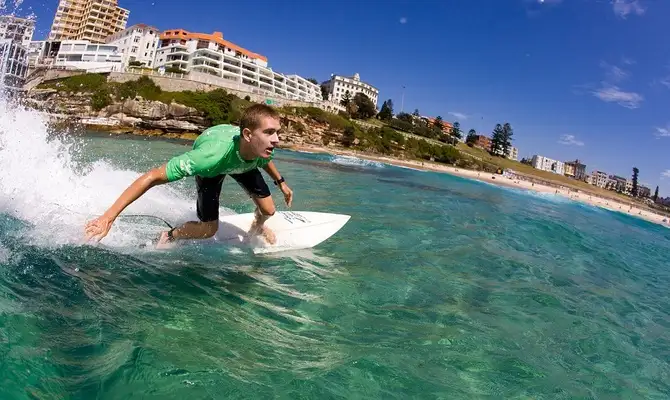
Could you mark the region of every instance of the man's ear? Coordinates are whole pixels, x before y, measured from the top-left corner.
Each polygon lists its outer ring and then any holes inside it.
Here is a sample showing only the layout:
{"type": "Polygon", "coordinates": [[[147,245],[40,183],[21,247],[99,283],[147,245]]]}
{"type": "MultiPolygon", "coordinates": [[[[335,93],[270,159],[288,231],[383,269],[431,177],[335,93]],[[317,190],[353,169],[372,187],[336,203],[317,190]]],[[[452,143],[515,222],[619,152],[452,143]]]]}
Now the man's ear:
{"type": "Polygon", "coordinates": [[[244,128],[241,133],[241,137],[248,142],[250,141],[251,131],[250,129],[246,128],[244,128]]]}

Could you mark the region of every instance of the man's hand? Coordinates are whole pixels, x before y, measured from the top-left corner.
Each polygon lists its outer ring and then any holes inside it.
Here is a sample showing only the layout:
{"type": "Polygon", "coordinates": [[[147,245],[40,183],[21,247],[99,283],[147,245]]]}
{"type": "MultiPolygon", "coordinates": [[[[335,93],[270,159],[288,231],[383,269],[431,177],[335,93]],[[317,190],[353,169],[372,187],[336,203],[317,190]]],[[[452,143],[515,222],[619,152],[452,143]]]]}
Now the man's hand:
{"type": "Polygon", "coordinates": [[[288,207],[291,207],[293,196],[293,192],[285,182],[282,182],[279,187],[282,192],[284,195],[285,201],[288,207]]]}
{"type": "Polygon", "coordinates": [[[88,222],[85,227],[86,242],[95,237],[97,242],[98,242],[107,235],[115,219],[104,215],[101,216],[88,222]]]}
{"type": "Polygon", "coordinates": [[[110,208],[101,216],[89,222],[85,225],[85,232],[87,241],[96,236],[98,242],[107,235],[115,219],[125,208],[142,195],[151,187],[162,184],[167,183],[166,166],[165,164],[160,167],[152,169],[135,180],[121,195],[110,208]]]}

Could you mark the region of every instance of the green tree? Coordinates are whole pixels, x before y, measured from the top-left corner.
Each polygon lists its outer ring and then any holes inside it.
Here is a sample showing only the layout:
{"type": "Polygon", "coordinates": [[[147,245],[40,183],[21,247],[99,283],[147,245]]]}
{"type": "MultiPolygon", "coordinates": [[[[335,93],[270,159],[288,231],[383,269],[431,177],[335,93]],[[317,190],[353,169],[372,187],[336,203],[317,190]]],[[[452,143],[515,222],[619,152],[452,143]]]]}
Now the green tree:
{"type": "Polygon", "coordinates": [[[653,200],[655,204],[656,203],[658,199],[659,191],[659,186],[656,186],[655,192],[653,196],[653,200]]]}
{"type": "Polygon", "coordinates": [[[374,104],[370,98],[364,94],[359,92],[354,96],[353,101],[357,109],[352,112],[352,116],[356,118],[365,120],[374,117],[376,113],[376,108],[374,104]]]}
{"type": "Polygon", "coordinates": [[[351,125],[349,125],[345,127],[342,138],[342,143],[345,147],[349,147],[354,144],[355,138],[355,128],[351,125]]]}
{"type": "Polygon", "coordinates": [[[451,135],[458,139],[461,139],[462,135],[460,128],[460,124],[457,120],[456,122],[454,122],[451,133],[451,135]]]}
{"type": "Polygon", "coordinates": [[[441,116],[437,116],[435,119],[434,123],[434,127],[441,132],[442,131],[444,126],[443,124],[443,120],[441,116]]]}
{"type": "Polygon", "coordinates": [[[477,137],[476,131],[474,129],[470,129],[466,138],[466,144],[471,147],[472,147],[476,141],[477,137]]]}
{"type": "Polygon", "coordinates": [[[326,101],[329,99],[329,95],[327,87],[324,85],[322,85],[321,88],[322,99],[325,101],[326,101]]]}
{"type": "Polygon", "coordinates": [[[417,109],[416,108],[412,114],[413,117],[419,118],[420,116],[419,110],[417,109]]]}
{"type": "Polygon", "coordinates": [[[352,100],[349,90],[346,90],[344,94],[340,103],[342,106],[347,107],[349,106],[352,100]]]}
{"type": "Polygon", "coordinates": [[[639,169],[636,167],[633,168],[632,185],[632,193],[633,197],[638,197],[638,179],[639,169]]]}
{"type": "Polygon", "coordinates": [[[499,155],[499,149],[502,149],[503,144],[505,140],[504,135],[503,128],[501,124],[496,124],[492,134],[491,143],[491,147],[489,151],[492,155],[499,155]]]}
{"type": "Polygon", "coordinates": [[[380,120],[388,121],[389,120],[393,117],[393,104],[391,99],[390,99],[386,101],[385,100],[377,116],[380,120]]]}
{"type": "Polygon", "coordinates": [[[412,124],[413,122],[413,117],[409,114],[403,112],[396,114],[396,119],[412,124]]]}
{"type": "Polygon", "coordinates": [[[505,157],[509,152],[511,145],[512,138],[513,134],[513,130],[510,124],[509,123],[505,123],[503,127],[503,132],[502,139],[503,137],[502,146],[502,152],[503,152],[502,156],[505,157]]]}
{"type": "Polygon", "coordinates": [[[312,78],[307,78],[309,79],[305,79],[308,81],[317,85],[318,85],[318,81],[316,79],[312,78]]]}

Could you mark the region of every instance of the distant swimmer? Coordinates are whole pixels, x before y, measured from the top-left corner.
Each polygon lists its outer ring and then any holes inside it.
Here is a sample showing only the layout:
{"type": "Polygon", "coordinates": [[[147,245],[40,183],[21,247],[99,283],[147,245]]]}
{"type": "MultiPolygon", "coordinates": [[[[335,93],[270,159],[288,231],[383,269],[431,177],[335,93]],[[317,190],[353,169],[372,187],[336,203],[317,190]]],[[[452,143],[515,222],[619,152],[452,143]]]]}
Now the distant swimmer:
{"type": "Polygon", "coordinates": [[[95,238],[99,241],[107,235],[116,219],[123,210],[152,187],[179,180],[185,177],[194,176],[197,188],[197,214],[199,221],[190,221],[180,226],[161,233],[157,246],[159,247],[178,239],[202,239],[214,236],[218,230],[219,214],[219,199],[224,177],[229,175],[242,186],[256,205],[255,218],[249,231],[250,235],[262,235],[269,243],[274,244],[276,238],[273,232],[263,224],[275,213],[275,206],[269,189],[259,169],[260,167],[272,178],[283,194],[286,203],[290,208],[293,197],[293,193],[273,163],[274,149],[279,142],[278,134],[281,128],[279,114],[271,107],[261,104],[256,104],[247,108],[242,116],[239,127],[225,124],[213,126],[202,132],[194,142],[192,150],[174,157],[164,164],[147,172],[134,181],[102,216],[85,224],[86,241],[95,238]]]}

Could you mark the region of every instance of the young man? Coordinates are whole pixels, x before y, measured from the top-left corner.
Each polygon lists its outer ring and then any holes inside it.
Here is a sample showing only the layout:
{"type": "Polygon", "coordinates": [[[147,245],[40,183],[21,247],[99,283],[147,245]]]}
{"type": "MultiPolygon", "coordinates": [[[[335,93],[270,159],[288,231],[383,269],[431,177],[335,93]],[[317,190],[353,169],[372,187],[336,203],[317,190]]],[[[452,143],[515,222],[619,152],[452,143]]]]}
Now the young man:
{"type": "Polygon", "coordinates": [[[195,239],[212,237],[218,229],[219,207],[219,198],[224,177],[228,174],[243,187],[256,204],[256,216],[249,233],[253,235],[262,234],[271,245],[276,239],[273,232],[264,226],[264,222],[276,212],[270,191],[258,168],[263,168],[271,177],[284,195],[286,203],[290,208],[292,202],[293,194],[272,161],[274,148],[279,143],[278,134],[281,128],[279,116],[275,110],[265,105],[257,104],[245,109],[239,128],[231,125],[219,125],[208,128],[195,141],[192,150],[169,160],[166,164],[151,170],[141,176],[125,190],[112,206],[101,216],[87,223],[85,229],[87,240],[96,237],[98,242],[107,235],[114,221],[123,210],[153,186],[175,181],[188,176],[195,176],[197,188],[197,214],[199,221],[187,222],[181,226],[161,234],[157,247],[165,247],[168,243],[178,239],[195,239]]]}

